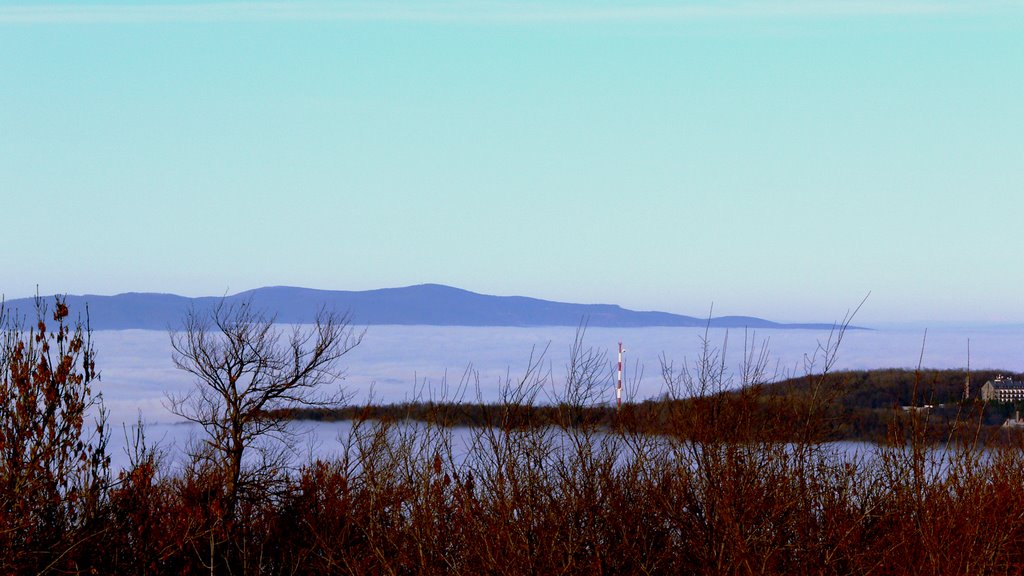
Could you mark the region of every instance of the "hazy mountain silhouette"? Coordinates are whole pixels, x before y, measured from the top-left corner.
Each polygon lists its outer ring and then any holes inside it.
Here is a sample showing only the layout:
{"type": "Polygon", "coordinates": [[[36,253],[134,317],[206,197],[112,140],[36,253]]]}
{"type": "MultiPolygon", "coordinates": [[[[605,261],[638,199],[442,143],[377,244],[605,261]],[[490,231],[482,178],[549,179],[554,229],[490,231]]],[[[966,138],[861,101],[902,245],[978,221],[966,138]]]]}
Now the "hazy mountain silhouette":
{"type": "MultiPolygon", "coordinates": [[[[351,312],[356,325],[542,326],[547,325],[574,326],[586,318],[590,326],[613,327],[704,327],[709,319],[654,311],[632,311],[616,305],[563,303],[519,296],[491,296],[437,284],[423,284],[414,286],[363,291],[334,291],[292,287],[265,287],[224,297],[228,304],[250,300],[259,309],[276,315],[277,321],[283,323],[309,323],[320,307],[351,312]]],[[[170,294],[150,293],[126,293],[113,296],[87,295],[68,295],[67,302],[72,311],[84,313],[87,303],[92,327],[96,329],[158,329],[177,328],[190,305],[201,311],[214,306],[222,297],[189,298],[170,294]]],[[[711,327],[786,328],[830,329],[833,324],[783,324],[748,316],[725,316],[710,319],[711,327]]],[[[9,300],[6,305],[8,311],[24,315],[33,312],[32,298],[9,300]]],[[[46,300],[52,306],[52,296],[46,300]]]]}

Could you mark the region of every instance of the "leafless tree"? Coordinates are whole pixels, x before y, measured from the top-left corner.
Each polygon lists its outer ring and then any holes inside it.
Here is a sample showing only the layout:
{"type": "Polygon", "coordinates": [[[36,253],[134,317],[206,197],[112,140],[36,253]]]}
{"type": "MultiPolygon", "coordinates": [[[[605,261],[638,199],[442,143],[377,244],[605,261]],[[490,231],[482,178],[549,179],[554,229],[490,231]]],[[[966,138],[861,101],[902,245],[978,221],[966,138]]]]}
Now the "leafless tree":
{"type": "Polygon", "coordinates": [[[205,432],[205,453],[219,472],[224,475],[225,521],[232,521],[237,501],[243,490],[275,476],[286,462],[281,439],[287,447],[291,438],[285,422],[271,414],[275,410],[314,406],[338,406],[344,399],[343,391],[325,393],[322,389],[344,377],[339,363],[342,357],[360,343],[364,333],[353,330],[350,315],[341,315],[321,309],[312,326],[294,326],[290,332],[276,325],[274,317],[255,310],[251,302],[232,304],[222,300],[209,311],[190,309],[181,329],[170,334],[174,365],[195,377],[195,385],[189,393],[168,396],[169,409],[174,413],[201,426],[205,432]]]}

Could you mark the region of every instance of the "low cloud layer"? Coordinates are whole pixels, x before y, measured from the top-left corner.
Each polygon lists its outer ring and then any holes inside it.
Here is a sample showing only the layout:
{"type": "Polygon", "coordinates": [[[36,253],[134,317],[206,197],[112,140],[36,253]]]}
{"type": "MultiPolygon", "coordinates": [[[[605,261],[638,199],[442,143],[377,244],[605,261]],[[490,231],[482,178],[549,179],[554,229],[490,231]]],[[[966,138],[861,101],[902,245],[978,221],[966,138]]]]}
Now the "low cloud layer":
{"type": "MultiPolygon", "coordinates": [[[[486,401],[497,400],[501,381],[521,376],[533,356],[544,354],[544,368],[551,373],[551,386],[558,387],[564,382],[565,366],[576,329],[563,327],[511,328],[371,326],[362,344],[345,357],[346,378],[339,384],[353,394],[353,402],[365,402],[371,393],[377,402],[397,402],[418,398],[451,396],[468,366],[479,374],[479,395],[486,401]]],[[[968,343],[970,339],[970,367],[1024,371],[1024,329],[993,329],[889,330],[847,332],[839,349],[835,369],[913,368],[920,362],[928,368],[965,368],[968,364],[968,343]]],[[[186,391],[192,384],[189,376],[173,367],[168,334],[157,330],[97,331],[95,338],[102,381],[98,388],[111,412],[111,420],[134,422],[139,412],[150,422],[167,422],[175,420],[162,404],[166,393],[186,391]]],[[[638,398],[657,397],[663,390],[659,358],[664,357],[678,367],[697,359],[704,330],[685,328],[588,329],[584,344],[606,351],[610,376],[618,340],[624,342],[627,379],[639,365],[643,369],[638,398]]],[[[726,367],[738,372],[743,356],[744,343],[768,346],[772,370],[781,375],[802,374],[812,360],[814,371],[823,368],[819,347],[827,345],[830,335],[827,331],[768,330],[744,334],[743,330],[712,330],[707,334],[712,345],[726,350],[726,367]]],[[[460,397],[467,401],[476,399],[475,385],[460,397]]]]}
{"type": "MultiPolygon", "coordinates": [[[[457,384],[469,366],[479,374],[479,396],[485,401],[497,400],[502,380],[520,377],[533,356],[544,354],[544,369],[550,372],[549,394],[564,383],[565,366],[576,329],[563,327],[525,328],[427,327],[376,326],[369,329],[362,344],[345,358],[348,371],[342,386],[353,395],[353,402],[365,402],[372,392],[377,403],[446,396],[443,382],[448,381],[447,397],[452,400],[457,384]]],[[[102,392],[112,426],[111,452],[118,467],[128,462],[124,446],[139,415],[147,422],[148,441],[161,443],[175,458],[196,428],[179,425],[163,404],[167,392],[185,392],[193,385],[189,376],[173,367],[168,334],[158,330],[97,331],[94,336],[102,380],[97,389],[102,392]]],[[[1006,329],[885,330],[847,332],[839,348],[835,370],[893,367],[914,368],[920,363],[927,368],[965,368],[968,362],[968,339],[971,369],[1000,369],[1024,372],[1024,328],[1006,329]]],[[[644,369],[638,393],[640,399],[658,396],[664,391],[660,367],[661,356],[679,367],[684,363],[692,364],[700,352],[703,330],[688,328],[647,328],[629,329],[595,328],[586,331],[585,344],[607,352],[609,383],[619,339],[626,348],[626,379],[633,378],[639,365],[644,369]]],[[[707,336],[713,346],[726,349],[726,367],[738,373],[745,345],[768,346],[772,369],[779,374],[802,374],[811,360],[815,371],[823,367],[819,346],[827,346],[832,333],[802,330],[770,330],[744,334],[742,330],[711,330],[707,336]]],[[[315,431],[300,448],[324,457],[337,447],[336,436],[348,428],[341,424],[310,425],[315,431]]],[[[477,390],[470,387],[459,400],[475,401],[477,390]]],[[[608,387],[607,402],[613,401],[613,389],[608,387]]]]}

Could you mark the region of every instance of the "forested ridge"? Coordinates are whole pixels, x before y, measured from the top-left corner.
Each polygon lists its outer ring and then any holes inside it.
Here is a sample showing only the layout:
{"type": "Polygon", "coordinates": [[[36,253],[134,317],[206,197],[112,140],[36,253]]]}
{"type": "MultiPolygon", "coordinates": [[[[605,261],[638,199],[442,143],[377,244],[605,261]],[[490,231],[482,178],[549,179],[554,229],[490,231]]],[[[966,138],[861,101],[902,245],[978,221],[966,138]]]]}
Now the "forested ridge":
{"type": "MultiPolygon", "coordinates": [[[[1020,407],[1013,404],[982,403],[980,388],[987,381],[1000,377],[1024,379],[1022,375],[1007,371],[985,370],[970,372],[968,398],[964,394],[969,372],[962,370],[877,369],[835,372],[822,375],[804,376],[717,393],[723,406],[746,414],[745,423],[752,435],[763,434],[764,438],[785,439],[776,425],[779,420],[786,420],[813,392],[821,395],[816,402],[828,402],[828,411],[821,416],[828,422],[827,439],[885,442],[893,422],[904,417],[911,408],[919,408],[929,413],[937,425],[971,417],[983,433],[992,434],[1020,407]]],[[[316,408],[285,410],[272,415],[278,418],[320,421],[369,419],[428,422],[449,426],[486,426],[494,423],[497,413],[516,427],[557,426],[563,423],[568,406],[541,402],[509,408],[498,403],[421,401],[385,404],[353,405],[334,409],[316,408]]],[[[667,421],[668,415],[677,410],[698,410],[709,405],[707,398],[688,398],[672,399],[665,395],[617,407],[608,403],[572,408],[575,423],[664,434],[673,430],[667,421]]],[[[936,426],[935,441],[945,440],[941,426],[936,426]]]]}

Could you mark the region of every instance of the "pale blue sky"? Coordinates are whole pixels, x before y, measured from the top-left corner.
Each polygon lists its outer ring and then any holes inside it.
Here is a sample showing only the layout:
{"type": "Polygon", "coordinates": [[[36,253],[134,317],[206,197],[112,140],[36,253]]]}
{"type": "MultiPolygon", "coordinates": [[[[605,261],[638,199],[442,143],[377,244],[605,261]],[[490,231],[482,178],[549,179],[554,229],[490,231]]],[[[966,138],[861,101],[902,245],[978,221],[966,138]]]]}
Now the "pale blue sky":
{"type": "Polygon", "coordinates": [[[900,0],[629,3],[607,2],[419,2],[44,2],[0,3],[0,194],[3,204],[1,290],[9,299],[40,292],[101,293],[156,291],[208,296],[279,283],[329,289],[368,289],[436,281],[477,291],[696,314],[751,314],[784,321],[834,321],[871,291],[860,321],[1024,321],[1021,223],[1024,207],[1024,2],[900,0]]]}

